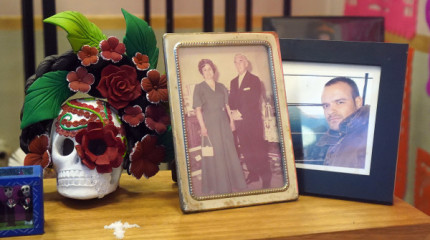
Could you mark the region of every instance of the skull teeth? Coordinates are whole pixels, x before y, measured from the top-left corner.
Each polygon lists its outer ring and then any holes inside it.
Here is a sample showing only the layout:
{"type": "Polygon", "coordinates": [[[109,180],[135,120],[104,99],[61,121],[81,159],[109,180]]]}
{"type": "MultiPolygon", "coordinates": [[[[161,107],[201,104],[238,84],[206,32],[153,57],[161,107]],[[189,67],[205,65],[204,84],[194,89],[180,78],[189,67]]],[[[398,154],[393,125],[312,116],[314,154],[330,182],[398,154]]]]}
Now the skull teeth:
{"type": "Polygon", "coordinates": [[[87,174],[81,170],[64,170],[60,172],[59,173],[57,179],[57,185],[62,187],[77,186],[81,186],[86,187],[86,186],[90,187],[95,186],[96,182],[96,179],[92,176],[87,174]]]}

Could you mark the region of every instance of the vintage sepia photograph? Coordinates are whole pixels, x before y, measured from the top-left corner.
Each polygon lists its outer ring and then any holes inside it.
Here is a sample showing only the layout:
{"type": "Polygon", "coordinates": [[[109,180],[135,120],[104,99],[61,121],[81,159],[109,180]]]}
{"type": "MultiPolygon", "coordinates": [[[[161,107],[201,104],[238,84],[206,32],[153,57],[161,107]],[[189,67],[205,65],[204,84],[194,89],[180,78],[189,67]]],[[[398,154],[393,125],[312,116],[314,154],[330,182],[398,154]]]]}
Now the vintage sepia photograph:
{"type": "Polygon", "coordinates": [[[301,168],[369,175],[373,143],[373,136],[377,106],[380,76],[380,66],[365,66],[342,64],[312,63],[293,62],[287,61],[283,63],[288,100],[288,106],[292,130],[292,135],[295,154],[296,167],[301,168]]]}
{"type": "MultiPolygon", "coordinates": [[[[278,85],[274,70],[276,58],[272,55],[276,46],[266,41],[253,41],[245,39],[239,42],[230,41],[210,42],[187,42],[177,45],[175,51],[175,62],[173,67],[167,63],[169,71],[175,68],[176,81],[172,81],[172,76],[169,72],[170,91],[172,91],[172,82],[177,85],[181,112],[173,114],[181,119],[182,126],[174,125],[175,140],[183,139],[185,161],[177,164],[186,168],[186,176],[179,170],[179,179],[187,177],[186,188],[194,201],[218,200],[222,202],[227,198],[263,194],[284,192],[291,187],[291,176],[295,175],[295,169],[287,166],[286,161],[293,161],[290,135],[283,132],[289,129],[288,125],[282,123],[281,118],[287,120],[280,112],[280,102],[284,97],[283,87],[278,85]],[[178,126],[183,131],[177,131],[178,126]]],[[[230,34],[219,34],[225,36],[234,36],[230,34]]],[[[267,201],[263,199],[255,202],[267,201]]],[[[176,141],[175,146],[180,146],[176,141]]]]}

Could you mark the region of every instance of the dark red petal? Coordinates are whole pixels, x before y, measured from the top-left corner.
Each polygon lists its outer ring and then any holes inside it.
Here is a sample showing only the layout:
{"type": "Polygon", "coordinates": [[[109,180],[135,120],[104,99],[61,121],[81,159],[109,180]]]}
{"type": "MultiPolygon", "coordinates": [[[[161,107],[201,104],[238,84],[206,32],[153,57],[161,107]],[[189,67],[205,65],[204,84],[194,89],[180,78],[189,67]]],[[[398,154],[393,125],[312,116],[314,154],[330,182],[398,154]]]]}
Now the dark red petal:
{"type": "Polygon", "coordinates": [[[152,70],[147,73],[147,77],[151,80],[152,83],[157,82],[157,84],[160,78],[160,74],[157,70],[153,69],[155,70],[152,70]]]}
{"type": "Polygon", "coordinates": [[[143,113],[140,114],[135,116],[131,115],[123,115],[122,117],[123,121],[129,124],[129,125],[134,127],[139,125],[139,124],[143,122],[144,118],[144,117],[143,113]]]}
{"type": "Polygon", "coordinates": [[[51,161],[50,155],[48,151],[45,151],[45,152],[42,157],[41,166],[44,168],[48,167],[51,161]]]}
{"type": "Polygon", "coordinates": [[[106,151],[104,154],[100,155],[97,156],[94,162],[96,166],[105,165],[109,165],[110,163],[110,157],[108,153],[107,155],[106,151]]]}
{"type": "Polygon", "coordinates": [[[128,78],[137,83],[137,74],[135,68],[127,65],[123,65],[119,68],[121,68],[121,70],[125,70],[128,77],[128,78]]]}
{"type": "Polygon", "coordinates": [[[121,156],[117,156],[117,158],[112,161],[111,162],[111,166],[112,168],[116,168],[120,167],[123,161],[123,159],[122,154],[121,156]]]}
{"type": "Polygon", "coordinates": [[[107,40],[103,40],[102,42],[101,40],[100,47],[101,51],[103,51],[110,50],[110,46],[107,40]]]}
{"type": "Polygon", "coordinates": [[[77,72],[72,71],[68,73],[66,77],[66,78],[68,82],[78,81],[78,77],[76,73],[77,72]]]}
{"type": "Polygon", "coordinates": [[[109,165],[98,166],[100,165],[96,166],[96,169],[98,173],[111,173],[112,171],[112,167],[109,165]]]}
{"type": "Polygon", "coordinates": [[[149,129],[154,130],[155,130],[156,126],[156,122],[151,118],[147,117],[146,119],[145,117],[145,124],[149,129]]]}
{"type": "Polygon", "coordinates": [[[99,122],[91,122],[89,123],[88,124],[87,129],[89,130],[98,129],[102,129],[103,127],[103,123],[99,122]]]}
{"type": "Polygon", "coordinates": [[[128,102],[119,101],[115,101],[108,99],[109,104],[113,106],[113,107],[117,109],[121,109],[127,106],[128,104],[128,102]]]}
{"type": "Polygon", "coordinates": [[[157,91],[159,95],[161,101],[168,101],[168,90],[166,89],[158,89],[158,91],[157,91]]]}
{"type": "Polygon", "coordinates": [[[154,176],[159,170],[159,169],[158,165],[152,163],[145,158],[139,158],[130,163],[130,171],[134,177],[135,176],[138,180],[139,179],[144,175],[148,178],[154,176]]]}
{"type": "Polygon", "coordinates": [[[114,65],[111,64],[103,68],[102,72],[101,73],[102,78],[104,76],[109,76],[121,70],[120,68],[114,65]]]}
{"type": "Polygon", "coordinates": [[[116,52],[111,52],[110,55],[111,55],[110,59],[112,59],[112,61],[116,63],[120,61],[122,59],[122,55],[116,52]]]}
{"type": "Polygon", "coordinates": [[[119,132],[118,128],[112,124],[108,124],[110,125],[106,125],[104,128],[104,131],[109,131],[113,133],[113,136],[117,136],[119,132]]]}
{"type": "Polygon", "coordinates": [[[144,91],[149,92],[153,90],[153,86],[150,80],[148,79],[150,78],[143,78],[141,82],[141,86],[144,91]]]}
{"type": "Polygon", "coordinates": [[[36,165],[40,165],[42,161],[42,156],[39,154],[32,153],[29,153],[25,156],[24,160],[24,164],[25,166],[36,165]]]}
{"type": "Polygon", "coordinates": [[[167,126],[165,124],[158,122],[154,125],[156,125],[155,127],[155,131],[159,134],[161,134],[165,132],[167,128],[167,126]]]}
{"type": "Polygon", "coordinates": [[[157,164],[157,165],[161,163],[164,158],[165,154],[165,148],[162,146],[159,145],[155,147],[147,157],[152,163],[157,164]]]}
{"type": "Polygon", "coordinates": [[[167,88],[167,78],[165,74],[161,76],[159,81],[158,84],[159,88],[167,88]]]}
{"type": "Polygon", "coordinates": [[[81,80],[82,83],[85,83],[91,85],[95,82],[95,78],[93,74],[89,73],[87,73],[81,80]]]}
{"type": "Polygon", "coordinates": [[[114,51],[120,54],[123,54],[124,53],[126,49],[124,44],[122,43],[117,43],[119,44],[115,47],[114,51]]]}
{"type": "Polygon", "coordinates": [[[108,38],[107,41],[108,42],[111,49],[113,49],[118,45],[119,41],[119,39],[115,37],[112,36],[108,38]]]}
{"type": "Polygon", "coordinates": [[[83,59],[82,59],[81,63],[83,66],[87,66],[91,65],[92,61],[93,62],[92,58],[88,57],[87,57],[83,59]]]}
{"type": "Polygon", "coordinates": [[[100,93],[103,97],[107,97],[108,95],[108,88],[106,87],[107,83],[107,78],[104,78],[102,77],[97,87],[96,88],[100,93]]]}
{"type": "Polygon", "coordinates": [[[88,159],[83,158],[82,160],[81,158],[82,163],[90,169],[94,169],[96,166],[93,162],[86,160],[88,159]]]}
{"type": "Polygon", "coordinates": [[[30,143],[28,148],[29,152],[36,153],[40,155],[42,155],[48,148],[49,143],[49,139],[47,135],[38,135],[40,136],[36,136],[30,143]]]}
{"type": "Polygon", "coordinates": [[[160,100],[161,99],[159,94],[158,91],[154,90],[153,90],[149,92],[148,91],[147,96],[148,100],[153,103],[158,103],[160,100]]]}
{"type": "Polygon", "coordinates": [[[97,48],[95,47],[91,47],[90,50],[90,55],[95,56],[97,56],[98,52],[97,48]]]}
{"type": "Polygon", "coordinates": [[[128,115],[137,115],[141,113],[142,113],[142,108],[138,105],[133,105],[135,106],[130,106],[124,109],[124,113],[128,115]]]}
{"type": "Polygon", "coordinates": [[[88,73],[88,71],[83,67],[79,67],[76,69],[76,73],[79,79],[77,80],[82,81],[82,78],[86,76],[88,73]]]}
{"type": "Polygon", "coordinates": [[[76,145],[75,148],[80,158],[83,159],[85,158],[85,154],[83,149],[82,149],[81,145],[76,145]]]}
{"type": "Polygon", "coordinates": [[[87,132],[88,126],[87,129],[83,129],[78,132],[75,137],[75,140],[80,144],[82,144],[82,140],[83,136],[87,134],[87,132]]]}
{"type": "Polygon", "coordinates": [[[144,151],[143,153],[142,142],[137,142],[133,148],[131,153],[130,154],[130,161],[133,161],[143,157],[144,151]]]}

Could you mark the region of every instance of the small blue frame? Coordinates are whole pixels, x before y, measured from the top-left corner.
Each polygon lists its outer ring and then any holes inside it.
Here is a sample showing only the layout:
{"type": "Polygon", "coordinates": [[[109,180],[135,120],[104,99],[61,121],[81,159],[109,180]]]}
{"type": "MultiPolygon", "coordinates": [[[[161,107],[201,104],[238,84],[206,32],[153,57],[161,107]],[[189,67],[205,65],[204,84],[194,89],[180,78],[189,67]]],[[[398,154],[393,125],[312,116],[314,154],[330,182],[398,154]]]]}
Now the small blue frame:
{"type": "Polygon", "coordinates": [[[19,236],[25,235],[44,234],[44,216],[43,193],[43,172],[41,166],[22,166],[18,167],[6,167],[0,168],[0,237],[19,236]],[[24,191],[28,189],[30,191],[24,191]]]}

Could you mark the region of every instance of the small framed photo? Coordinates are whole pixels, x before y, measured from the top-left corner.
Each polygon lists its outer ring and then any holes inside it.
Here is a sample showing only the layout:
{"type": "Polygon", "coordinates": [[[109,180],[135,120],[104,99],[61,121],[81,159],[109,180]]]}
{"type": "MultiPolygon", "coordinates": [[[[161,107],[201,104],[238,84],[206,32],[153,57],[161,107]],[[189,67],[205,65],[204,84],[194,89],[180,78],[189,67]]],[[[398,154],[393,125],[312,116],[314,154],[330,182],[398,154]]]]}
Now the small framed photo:
{"type": "Polygon", "coordinates": [[[0,237],[18,236],[25,235],[43,234],[44,230],[43,186],[43,174],[41,166],[24,166],[22,167],[6,167],[0,168],[0,237]]]}
{"type": "Polygon", "coordinates": [[[311,39],[346,41],[361,41],[384,42],[384,17],[356,16],[295,16],[293,17],[267,17],[263,18],[263,31],[275,31],[280,38],[288,38],[311,39]]]}
{"type": "Polygon", "coordinates": [[[288,105],[300,193],[328,196],[387,204],[392,204],[393,198],[398,144],[408,45],[402,44],[378,43],[280,39],[285,83],[287,91],[288,105]]]}
{"type": "Polygon", "coordinates": [[[167,71],[173,134],[177,165],[178,179],[182,211],[191,212],[252,205],[298,199],[298,195],[293,153],[279,45],[278,39],[275,33],[189,33],[187,34],[166,34],[163,39],[167,71]]]}

